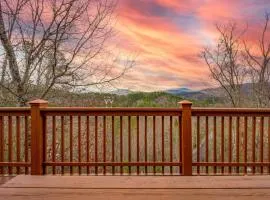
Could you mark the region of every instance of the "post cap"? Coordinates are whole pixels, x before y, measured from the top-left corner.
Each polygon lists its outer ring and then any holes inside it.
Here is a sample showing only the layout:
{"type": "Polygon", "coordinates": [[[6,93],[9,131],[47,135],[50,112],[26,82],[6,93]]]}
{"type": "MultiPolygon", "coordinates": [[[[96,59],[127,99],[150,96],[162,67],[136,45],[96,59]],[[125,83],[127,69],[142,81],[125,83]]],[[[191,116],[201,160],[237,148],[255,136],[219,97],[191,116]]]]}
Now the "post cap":
{"type": "Polygon", "coordinates": [[[47,105],[48,103],[48,101],[40,99],[35,99],[37,100],[33,100],[27,103],[31,104],[29,105],[47,105]]]}
{"type": "Polygon", "coordinates": [[[192,104],[193,103],[187,100],[182,100],[184,101],[180,101],[179,104],[183,106],[191,106],[192,104]]]}

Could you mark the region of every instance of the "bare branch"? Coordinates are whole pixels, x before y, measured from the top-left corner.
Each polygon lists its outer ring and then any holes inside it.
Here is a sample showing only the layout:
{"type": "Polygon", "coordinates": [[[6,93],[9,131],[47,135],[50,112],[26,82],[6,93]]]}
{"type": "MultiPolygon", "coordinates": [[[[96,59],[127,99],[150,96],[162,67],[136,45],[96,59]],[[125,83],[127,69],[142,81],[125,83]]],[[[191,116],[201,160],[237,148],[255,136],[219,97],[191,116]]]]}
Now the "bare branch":
{"type": "Polygon", "coordinates": [[[121,77],[133,63],[129,63],[129,67],[124,66],[123,70],[119,73],[115,73],[116,69],[115,63],[111,64],[107,63],[100,64],[100,60],[104,59],[107,55],[106,46],[106,42],[112,36],[113,30],[113,17],[117,0],[52,0],[48,1],[42,0],[17,0],[11,3],[7,0],[3,0],[4,6],[0,7],[0,37],[5,54],[8,61],[6,66],[8,66],[9,70],[2,70],[6,75],[11,74],[11,80],[6,81],[13,84],[10,93],[15,96],[17,93],[17,100],[22,106],[31,96],[45,98],[49,91],[56,87],[72,86],[85,87],[96,84],[104,84],[115,80],[121,77]]]}

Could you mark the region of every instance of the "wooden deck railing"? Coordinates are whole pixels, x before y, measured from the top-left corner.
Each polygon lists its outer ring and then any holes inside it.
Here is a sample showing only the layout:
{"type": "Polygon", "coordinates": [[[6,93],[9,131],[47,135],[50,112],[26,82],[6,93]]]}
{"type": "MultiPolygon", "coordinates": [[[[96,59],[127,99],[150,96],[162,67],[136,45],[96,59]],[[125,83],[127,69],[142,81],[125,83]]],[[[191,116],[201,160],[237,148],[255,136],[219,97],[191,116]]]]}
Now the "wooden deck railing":
{"type": "Polygon", "coordinates": [[[31,166],[30,149],[31,148],[29,124],[30,120],[30,108],[11,108],[5,107],[7,108],[0,108],[0,174],[19,174],[21,173],[28,174],[30,170],[29,170],[31,166]],[[15,166],[16,170],[13,170],[15,166]]]}
{"type": "Polygon", "coordinates": [[[196,174],[202,174],[216,173],[227,174],[270,174],[270,109],[243,109],[236,108],[232,109],[216,108],[192,108],[193,123],[193,145],[194,149],[193,162],[193,166],[197,167],[196,174]]]}
{"type": "Polygon", "coordinates": [[[52,174],[109,175],[121,174],[140,175],[205,175],[219,174],[223,175],[232,174],[270,174],[270,109],[234,109],[212,108],[191,108],[191,102],[185,101],[180,102],[182,108],[117,108],[47,107],[48,102],[41,100],[30,101],[31,108],[0,108],[0,174],[28,174],[30,171],[32,175],[52,174]]]}
{"type": "Polygon", "coordinates": [[[154,174],[159,173],[163,174],[167,173],[164,167],[169,167],[169,174],[177,173],[180,174],[181,160],[179,155],[180,149],[176,152],[176,148],[179,147],[179,120],[181,120],[181,110],[168,108],[42,108],[41,113],[45,121],[45,149],[49,152],[44,159],[45,172],[54,174],[58,173],[99,174],[154,174]],[[165,127],[167,130],[165,136],[165,127]]]}

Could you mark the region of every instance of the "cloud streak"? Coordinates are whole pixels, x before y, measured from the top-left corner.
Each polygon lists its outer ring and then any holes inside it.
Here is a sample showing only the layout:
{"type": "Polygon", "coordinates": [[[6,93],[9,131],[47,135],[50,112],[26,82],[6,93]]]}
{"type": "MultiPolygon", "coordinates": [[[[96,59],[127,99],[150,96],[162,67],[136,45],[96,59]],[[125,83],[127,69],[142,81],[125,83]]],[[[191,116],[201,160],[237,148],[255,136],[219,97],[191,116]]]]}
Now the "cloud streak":
{"type": "MultiPolygon", "coordinates": [[[[217,36],[214,26],[215,23],[222,23],[233,20],[242,25],[248,22],[250,30],[256,30],[259,26],[258,22],[263,19],[264,11],[270,11],[270,1],[266,0],[247,0],[243,1],[227,0],[139,0],[120,0],[118,10],[117,8],[118,21],[116,28],[119,37],[119,47],[124,51],[130,53],[135,52],[139,54],[135,68],[122,80],[121,87],[137,90],[156,90],[177,87],[190,87],[194,89],[200,89],[209,86],[209,78],[208,69],[199,55],[203,47],[214,43],[217,36]]],[[[249,38],[257,38],[253,36],[249,38]]]]}

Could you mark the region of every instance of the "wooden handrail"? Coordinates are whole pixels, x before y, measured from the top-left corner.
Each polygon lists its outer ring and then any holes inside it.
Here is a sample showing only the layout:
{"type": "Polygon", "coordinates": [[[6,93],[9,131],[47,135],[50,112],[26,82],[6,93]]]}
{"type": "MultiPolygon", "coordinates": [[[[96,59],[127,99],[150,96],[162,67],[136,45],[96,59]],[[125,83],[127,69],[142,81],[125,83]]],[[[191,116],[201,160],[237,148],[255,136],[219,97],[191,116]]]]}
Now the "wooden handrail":
{"type": "Polygon", "coordinates": [[[11,112],[29,112],[30,111],[30,107],[0,107],[0,112],[4,112],[8,111],[11,112]]]}
{"type": "Polygon", "coordinates": [[[26,116],[30,116],[30,108],[28,107],[17,107],[19,108],[15,107],[0,107],[0,116],[19,116],[23,115],[26,116]]]}
{"type": "Polygon", "coordinates": [[[192,108],[192,116],[202,116],[200,115],[207,116],[224,116],[228,115],[235,116],[261,116],[270,115],[270,108],[230,108],[201,108],[196,107],[192,108]]]}
{"type": "Polygon", "coordinates": [[[49,116],[53,116],[55,115],[60,116],[71,115],[75,116],[79,115],[108,116],[140,116],[138,115],[145,116],[163,116],[161,115],[168,116],[181,116],[181,109],[173,108],[120,108],[116,108],[118,107],[110,108],[100,108],[78,107],[49,107],[47,108],[41,108],[42,115],[43,114],[49,116]]]}
{"type": "Polygon", "coordinates": [[[181,108],[169,108],[151,107],[45,107],[47,108],[42,108],[39,110],[44,111],[58,111],[62,112],[69,111],[104,111],[108,112],[112,111],[119,112],[135,111],[146,112],[150,111],[154,112],[167,111],[181,111],[181,108]]]}

